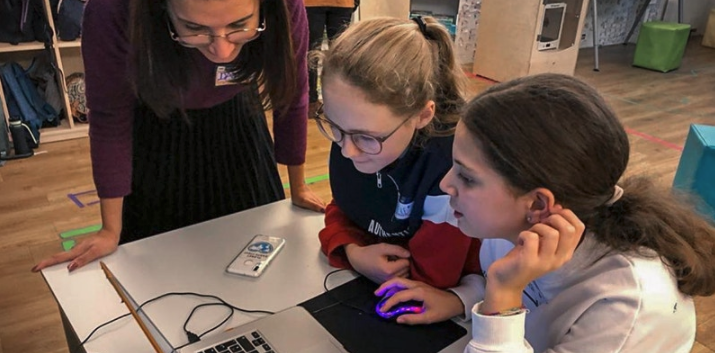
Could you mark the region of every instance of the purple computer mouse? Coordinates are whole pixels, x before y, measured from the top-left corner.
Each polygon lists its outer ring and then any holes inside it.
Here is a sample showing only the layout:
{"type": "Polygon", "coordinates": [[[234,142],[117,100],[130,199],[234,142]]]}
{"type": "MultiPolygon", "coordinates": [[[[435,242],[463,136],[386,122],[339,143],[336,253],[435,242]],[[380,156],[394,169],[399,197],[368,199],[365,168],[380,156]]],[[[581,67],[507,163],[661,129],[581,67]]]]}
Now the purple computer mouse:
{"type": "Polygon", "coordinates": [[[412,313],[419,313],[423,312],[423,302],[419,301],[411,300],[399,303],[394,305],[386,312],[380,311],[386,300],[390,298],[396,291],[388,291],[380,300],[377,304],[375,309],[377,314],[382,317],[386,319],[395,319],[399,316],[403,314],[412,313]]]}

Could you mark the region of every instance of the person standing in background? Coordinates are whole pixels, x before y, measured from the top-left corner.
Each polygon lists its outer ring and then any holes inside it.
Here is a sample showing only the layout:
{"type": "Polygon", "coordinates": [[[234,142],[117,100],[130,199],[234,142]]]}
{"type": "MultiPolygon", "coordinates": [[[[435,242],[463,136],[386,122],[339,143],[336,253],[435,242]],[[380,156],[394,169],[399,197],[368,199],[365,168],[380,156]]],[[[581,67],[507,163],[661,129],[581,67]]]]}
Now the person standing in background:
{"type": "MultiPolygon", "coordinates": [[[[319,50],[322,44],[324,36],[324,32],[327,32],[328,41],[332,41],[351,23],[352,15],[359,2],[352,0],[304,0],[309,24],[309,36],[310,50],[319,50]]],[[[318,98],[317,85],[317,79],[318,77],[316,69],[309,69],[309,117],[314,116],[317,108],[321,103],[318,98]]]]}
{"type": "Polygon", "coordinates": [[[91,0],[84,9],[82,45],[90,126],[89,135],[94,179],[100,201],[102,229],[77,244],[71,251],[59,253],[38,263],[33,272],[61,262],[69,262],[68,269],[72,271],[96,259],[113,253],[119,245],[280,200],[286,198],[276,163],[287,165],[292,204],[320,212],[326,206],[304,183],[308,100],[307,67],[308,31],[307,18],[302,0],[235,0],[215,1],[193,0],[91,0]],[[270,133],[264,112],[273,108],[273,139],[270,133]]]}

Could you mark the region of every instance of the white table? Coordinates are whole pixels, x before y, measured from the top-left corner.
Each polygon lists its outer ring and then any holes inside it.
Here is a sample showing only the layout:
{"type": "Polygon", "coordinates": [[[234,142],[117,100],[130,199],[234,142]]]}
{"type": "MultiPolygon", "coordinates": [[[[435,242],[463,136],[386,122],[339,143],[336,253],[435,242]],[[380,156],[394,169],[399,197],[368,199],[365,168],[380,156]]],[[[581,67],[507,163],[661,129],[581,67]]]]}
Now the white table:
{"type": "MultiPolygon", "coordinates": [[[[102,259],[135,300],[140,303],[167,292],[193,292],[215,295],[240,308],[280,311],[323,293],[323,279],[332,269],[320,251],[318,232],[323,226],[323,215],[293,207],[288,200],[278,202],[123,245],[114,254],[102,259]],[[286,246],[258,279],[226,274],[224,270],[228,264],[254,235],[259,233],[286,238],[286,246]]],[[[128,311],[102,272],[97,261],[69,274],[65,264],[45,269],[42,273],[65,317],[65,330],[82,340],[97,326],[128,311]]],[[[128,317],[98,331],[84,347],[87,352],[107,353],[118,352],[153,352],[151,346],[133,319],[128,317]]],[[[186,297],[169,297],[145,306],[145,312],[174,347],[187,343],[182,326],[191,309],[198,304],[207,301],[186,297]]],[[[218,307],[197,313],[190,323],[189,329],[196,333],[202,332],[219,323],[229,313],[227,308],[218,307]]],[[[263,316],[235,312],[231,320],[216,332],[254,320],[263,316]]],[[[330,277],[328,287],[335,287],[355,277],[351,272],[341,272],[330,277]]],[[[468,342],[469,333],[442,352],[461,352],[468,342]]],[[[471,332],[470,325],[461,324],[471,332]]]]}

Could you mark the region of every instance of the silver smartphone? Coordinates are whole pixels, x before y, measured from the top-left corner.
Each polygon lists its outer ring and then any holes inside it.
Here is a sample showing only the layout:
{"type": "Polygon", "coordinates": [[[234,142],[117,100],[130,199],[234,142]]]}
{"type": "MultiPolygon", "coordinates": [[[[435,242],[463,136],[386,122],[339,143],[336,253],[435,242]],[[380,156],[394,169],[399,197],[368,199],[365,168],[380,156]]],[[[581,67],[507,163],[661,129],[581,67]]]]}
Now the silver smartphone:
{"type": "Polygon", "coordinates": [[[225,270],[229,273],[253,277],[257,277],[261,275],[265,269],[280,251],[283,247],[286,240],[282,238],[258,234],[247,245],[234,259],[225,270]]]}
{"type": "Polygon", "coordinates": [[[567,4],[562,2],[563,3],[549,3],[544,6],[543,20],[540,34],[538,38],[538,50],[544,50],[557,49],[560,44],[560,38],[562,34],[563,25],[565,16],[565,12],[567,4]]]}

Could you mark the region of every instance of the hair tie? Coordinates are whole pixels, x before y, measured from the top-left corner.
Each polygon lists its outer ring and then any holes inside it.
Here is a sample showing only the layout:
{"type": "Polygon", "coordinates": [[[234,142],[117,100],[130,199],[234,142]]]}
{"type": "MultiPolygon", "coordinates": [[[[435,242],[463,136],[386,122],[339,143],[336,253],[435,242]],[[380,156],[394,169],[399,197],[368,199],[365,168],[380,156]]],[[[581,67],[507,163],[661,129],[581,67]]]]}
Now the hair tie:
{"type": "Polygon", "coordinates": [[[417,16],[411,19],[418,25],[420,32],[424,35],[426,39],[430,39],[430,37],[427,32],[427,27],[423,20],[421,16],[417,16]]]}
{"type": "Polygon", "coordinates": [[[620,186],[616,185],[614,187],[614,192],[611,198],[607,201],[606,201],[604,205],[610,207],[622,197],[624,193],[624,191],[620,186]]]}

